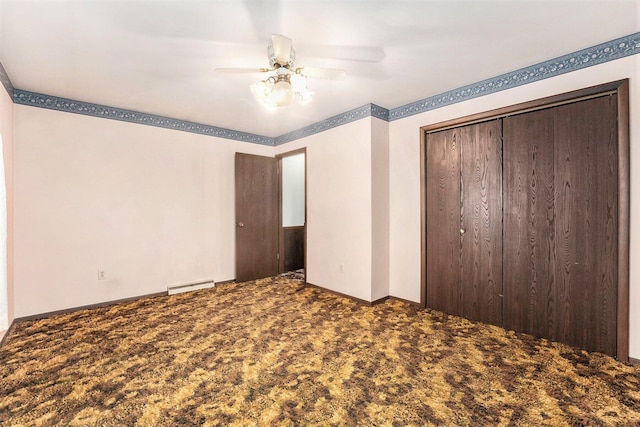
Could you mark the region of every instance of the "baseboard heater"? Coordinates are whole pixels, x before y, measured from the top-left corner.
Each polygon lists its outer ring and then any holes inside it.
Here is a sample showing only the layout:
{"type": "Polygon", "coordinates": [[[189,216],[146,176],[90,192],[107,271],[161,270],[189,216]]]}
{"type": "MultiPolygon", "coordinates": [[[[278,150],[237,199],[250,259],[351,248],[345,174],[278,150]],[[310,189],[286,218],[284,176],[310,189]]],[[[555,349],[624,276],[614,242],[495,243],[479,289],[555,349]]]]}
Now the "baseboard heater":
{"type": "Polygon", "coordinates": [[[191,291],[205,289],[215,287],[215,284],[213,280],[204,281],[192,283],[170,286],[167,289],[168,295],[172,295],[191,291]]]}

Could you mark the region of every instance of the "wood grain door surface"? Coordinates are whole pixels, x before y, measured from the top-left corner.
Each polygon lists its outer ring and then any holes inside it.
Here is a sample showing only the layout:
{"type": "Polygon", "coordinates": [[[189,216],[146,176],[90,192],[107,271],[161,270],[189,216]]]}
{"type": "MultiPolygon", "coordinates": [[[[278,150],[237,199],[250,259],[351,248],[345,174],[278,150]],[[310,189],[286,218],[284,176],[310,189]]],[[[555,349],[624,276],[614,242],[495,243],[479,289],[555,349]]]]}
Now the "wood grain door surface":
{"type": "Polygon", "coordinates": [[[460,130],[456,128],[437,132],[428,135],[426,147],[426,203],[427,207],[426,224],[426,278],[427,284],[426,301],[428,307],[454,315],[463,316],[460,277],[460,158],[460,130]]]}
{"type": "Polygon", "coordinates": [[[277,160],[273,158],[240,153],[236,153],[235,164],[235,181],[236,241],[236,281],[245,281],[277,275],[278,271],[279,219],[278,203],[279,185],[277,169],[277,160]]]}
{"type": "Polygon", "coordinates": [[[555,285],[556,270],[555,203],[556,199],[554,169],[555,156],[553,143],[554,135],[553,117],[555,113],[552,108],[506,118],[504,124],[505,145],[503,154],[505,159],[504,168],[505,183],[504,192],[504,278],[505,328],[530,333],[536,336],[552,336],[550,320],[555,316],[553,289],[555,285]]]}
{"type": "Polygon", "coordinates": [[[426,191],[427,209],[427,305],[432,308],[471,319],[502,325],[502,204],[502,189],[501,126],[498,120],[489,122],[459,127],[429,134],[427,140],[427,186],[426,191]]]}
{"type": "Polygon", "coordinates": [[[506,118],[504,122],[505,145],[504,149],[505,167],[505,206],[505,252],[504,261],[505,293],[505,327],[611,355],[616,355],[617,306],[618,167],[617,138],[617,95],[610,95],[506,118]]]}
{"type": "Polygon", "coordinates": [[[427,133],[426,139],[426,304],[431,308],[584,348],[615,355],[617,350],[618,228],[618,162],[617,95],[608,95],[474,124],[427,133]]]}
{"type": "Polygon", "coordinates": [[[461,189],[460,228],[461,250],[461,285],[464,317],[497,325],[502,325],[502,168],[502,127],[500,119],[468,126],[461,128],[461,189]]]}

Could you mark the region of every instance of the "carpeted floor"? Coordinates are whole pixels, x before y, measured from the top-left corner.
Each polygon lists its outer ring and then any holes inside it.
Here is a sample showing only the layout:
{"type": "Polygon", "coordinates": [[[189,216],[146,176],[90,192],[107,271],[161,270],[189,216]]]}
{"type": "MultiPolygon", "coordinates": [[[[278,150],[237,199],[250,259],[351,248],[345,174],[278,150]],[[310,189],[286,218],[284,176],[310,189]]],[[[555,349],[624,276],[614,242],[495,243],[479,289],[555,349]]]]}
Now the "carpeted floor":
{"type": "Polygon", "coordinates": [[[0,425],[93,426],[289,425],[386,426],[432,425],[445,426],[640,426],[640,368],[623,364],[605,355],[588,352],[427,310],[420,310],[396,299],[369,307],[284,277],[239,284],[225,284],[213,289],[149,299],[16,324],[0,351],[0,425]]]}

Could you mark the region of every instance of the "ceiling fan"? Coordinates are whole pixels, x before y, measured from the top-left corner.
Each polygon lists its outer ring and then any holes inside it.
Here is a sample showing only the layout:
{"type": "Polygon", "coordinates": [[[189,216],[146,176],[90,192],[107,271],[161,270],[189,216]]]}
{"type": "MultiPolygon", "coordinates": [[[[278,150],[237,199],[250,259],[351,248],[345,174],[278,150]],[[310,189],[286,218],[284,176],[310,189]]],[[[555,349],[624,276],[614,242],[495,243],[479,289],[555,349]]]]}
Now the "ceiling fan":
{"type": "Polygon", "coordinates": [[[314,93],[307,88],[306,77],[339,80],[344,79],[346,75],[345,71],[340,69],[309,67],[294,67],[295,57],[295,52],[290,38],[279,34],[273,34],[267,50],[269,64],[269,68],[217,68],[215,72],[242,73],[260,73],[275,72],[275,74],[251,85],[251,92],[268,107],[273,109],[291,104],[297,94],[302,103],[309,102],[314,93]]]}

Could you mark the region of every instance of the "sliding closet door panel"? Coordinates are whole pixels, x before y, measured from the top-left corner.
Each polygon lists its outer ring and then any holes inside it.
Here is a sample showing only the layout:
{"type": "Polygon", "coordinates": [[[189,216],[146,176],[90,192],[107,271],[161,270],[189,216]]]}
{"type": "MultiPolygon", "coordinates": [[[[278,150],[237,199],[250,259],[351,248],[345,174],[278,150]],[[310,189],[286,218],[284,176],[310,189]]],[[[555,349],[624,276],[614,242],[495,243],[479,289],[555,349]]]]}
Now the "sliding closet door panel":
{"type": "Polygon", "coordinates": [[[426,303],[428,307],[451,314],[462,315],[460,288],[460,241],[459,232],[460,210],[460,175],[459,130],[453,129],[429,134],[426,139],[426,189],[427,221],[426,232],[427,283],[426,303]]]}
{"type": "Polygon", "coordinates": [[[556,174],[556,202],[557,211],[556,232],[559,246],[556,269],[558,284],[559,320],[558,340],[584,348],[612,354],[616,352],[617,254],[617,102],[614,96],[606,96],[555,108],[556,174]]]}
{"type": "Polygon", "coordinates": [[[554,150],[553,110],[548,109],[505,118],[503,123],[504,143],[503,147],[504,165],[504,298],[504,327],[511,329],[553,339],[555,335],[555,276],[556,254],[555,217],[554,150]]]}
{"type": "Polygon", "coordinates": [[[504,231],[505,327],[581,347],[614,355],[616,351],[617,315],[617,237],[618,233],[617,108],[616,96],[612,95],[577,102],[545,110],[504,118],[504,156],[505,178],[504,205],[504,231]]]}
{"type": "Polygon", "coordinates": [[[460,222],[461,254],[461,289],[463,301],[463,315],[469,319],[502,325],[502,127],[500,119],[489,122],[481,123],[459,128],[461,153],[461,211],[460,222]]]}

